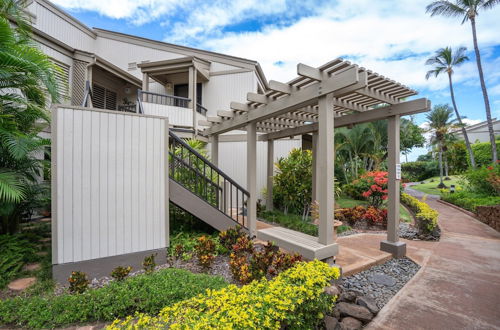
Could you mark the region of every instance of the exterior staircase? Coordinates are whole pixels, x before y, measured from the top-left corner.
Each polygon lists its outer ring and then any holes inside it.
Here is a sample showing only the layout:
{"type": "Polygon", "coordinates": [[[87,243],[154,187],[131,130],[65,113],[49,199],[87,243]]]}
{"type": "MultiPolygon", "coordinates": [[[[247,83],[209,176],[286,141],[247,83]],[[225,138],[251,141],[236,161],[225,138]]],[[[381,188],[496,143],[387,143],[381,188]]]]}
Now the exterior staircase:
{"type": "Polygon", "coordinates": [[[172,203],[220,231],[239,225],[247,231],[246,214],[246,202],[250,194],[231,178],[171,131],[169,131],[169,196],[172,203]]]}

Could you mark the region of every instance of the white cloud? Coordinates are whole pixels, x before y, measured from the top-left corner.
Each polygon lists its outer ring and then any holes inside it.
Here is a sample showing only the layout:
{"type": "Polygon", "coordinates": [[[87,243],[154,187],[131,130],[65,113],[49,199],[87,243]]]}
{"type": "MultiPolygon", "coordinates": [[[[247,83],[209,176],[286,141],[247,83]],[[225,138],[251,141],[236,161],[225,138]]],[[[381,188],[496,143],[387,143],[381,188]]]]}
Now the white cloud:
{"type": "MultiPolygon", "coordinates": [[[[398,81],[416,88],[427,88],[431,90],[440,90],[448,87],[446,76],[425,80],[425,73],[429,68],[424,65],[426,59],[437,49],[447,45],[454,47],[465,45],[472,51],[472,39],[469,24],[460,25],[460,20],[440,17],[430,17],[425,12],[425,6],[420,1],[385,1],[343,0],[326,9],[319,15],[303,18],[294,24],[284,28],[273,27],[252,33],[227,34],[219,38],[204,40],[201,45],[210,49],[258,60],[270,79],[287,80],[295,77],[295,65],[300,62],[312,65],[319,65],[335,57],[344,57],[398,81]],[[279,60],[283,65],[275,65],[279,60]]],[[[482,13],[478,25],[478,37],[483,48],[500,44],[497,32],[500,28],[500,23],[497,18],[500,12],[500,8],[482,13]]],[[[476,84],[477,74],[475,63],[471,61],[456,70],[454,77],[455,82],[468,82],[476,84]]],[[[493,65],[490,70],[484,70],[489,75],[498,72],[493,65]]]]}
{"type": "MultiPolygon", "coordinates": [[[[113,18],[122,18],[138,25],[156,20],[165,31],[165,41],[203,48],[259,61],[263,67],[268,79],[287,81],[296,75],[296,65],[300,62],[316,66],[337,57],[343,57],[414,88],[445,92],[449,85],[445,76],[425,80],[425,72],[431,68],[424,66],[425,61],[436,50],[444,46],[467,46],[471,55],[473,51],[470,23],[461,24],[458,18],[431,17],[424,12],[427,1],[403,0],[383,1],[361,0],[316,1],[256,0],[216,0],[203,2],[194,0],[53,0],[64,8],[93,10],[113,18]],[[268,22],[254,32],[228,32],[229,28],[248,21],[268,22]]],[[[500,5],[492,10],[482,12],[478,19],[478,37],[482,51],[484,69],[489,87],[494,85],[492,93],[498,95],[500,80],[500,58],[493,58],[492,46],[500,45],[498,34],[500,30],[500,5]]],[[[469,61],[455,71],[454,82],[476,87],[478,83],[475,61],[469,61]]]]}

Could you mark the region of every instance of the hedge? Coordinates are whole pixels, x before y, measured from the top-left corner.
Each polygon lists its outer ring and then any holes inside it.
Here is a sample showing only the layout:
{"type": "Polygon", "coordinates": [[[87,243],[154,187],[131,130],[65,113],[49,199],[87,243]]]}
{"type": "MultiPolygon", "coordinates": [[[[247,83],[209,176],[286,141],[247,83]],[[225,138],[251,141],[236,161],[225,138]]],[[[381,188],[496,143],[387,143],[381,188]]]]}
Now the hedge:
{"type": "Polygon", "coordinates": [[[402,175],[403,179],[407,182],[419,182],[435,176],[439,176],[439,171],[438,162],[434,161],[428,161],[430,162],[422,161],[416,161],[412,162],[408,162],[401,164],[402,170],[402,175]]]}
{"type": "Polygon", "coordinates": [[[0,327],[5,326],[9,327],[14,326],[26,328],[52,328],[65,326],[76,323],[85,323],[97,321],[111,321],[138,312],[156,314],[164,307],[195,296],[203,292],[207,289],[221,289],[227,285],[223,278],[201,274],[194,274],[188,271],[177,269],[164,269],[149,275],[140,275],[118,282],[114,281],[102,288],[89,290],[82,294],[70,294],[42,296],[20,297],[0,301],[0,327]]]}
{"type": "Polygon", "coordinates": [[[468,191],[458,191],[454,193],[445,193],[441,195],[442,200],[453,204],[475,213],[477,206],[487,206],[500,205],[500,196],[482,194],[480,193],[475,193],[468,191]]]}
{"type": "Polygon", "coordinates": [[[420,201],[416,198],[405,193],[401,193],[401,202],[407,206],[415,215],[417,226],[420,229],[425,231],[432,232],[438,225],[438,212],[430,207],[425,203],[420,201]]]}
{"type": "Polygon", "coordinates": [[[117,320],[107,329],[137,328],[160,329],[279,329],[283,327],[294,329],[312,329],[321,321],[325,313],[333,308],[334,298],[324,293],[324,287],[329,286],[330,281],[339,277],[339,270],[320,261],[316,260],[311,262],[302,262],[282,273],[272,280],[263,279],[242,287],[232,285],[220,290],[207,290],[207,293],[165,308],[155,318],[144,314],[130,316],[124,320],[117,320]]]}

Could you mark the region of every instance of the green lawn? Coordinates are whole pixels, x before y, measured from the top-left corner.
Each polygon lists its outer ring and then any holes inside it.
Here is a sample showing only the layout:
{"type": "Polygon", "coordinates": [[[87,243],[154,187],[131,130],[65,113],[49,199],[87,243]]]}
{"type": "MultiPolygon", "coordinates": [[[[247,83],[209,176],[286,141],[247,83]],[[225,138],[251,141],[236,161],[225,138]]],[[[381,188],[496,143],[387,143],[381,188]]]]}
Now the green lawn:
{"type": "MultiPolygon", "coordinates": [[[[363,205],[364,206],[369,204],[366,201],[353,199],[351,197],[343,195],[335,199],[336,204],[341,208],[351,208],[359,205],[363,205]]],[[[404,206],[400,204],[400,217],[402,221],[407,222],[411,222],[412,218],[409,212],[404,206]]]]}
{"type": "MultiPolygon", "coordinates": [[[[441,195],[441,191],[437,187],[440,181],[439,176],[438,177],[434,177],[426,180],[425,179],[424,184],[418,184],[411,187],[413,189],[426,193],[426,194],[441,195]],[[435,182],[431,182],[432,179],[435,182]]],[[[451,180],[445,180],[444,183],[449,189],[450,185],[455,185],[456,189],[460,188],[459,177],[460,176],[450,176],[451,180]]]]}

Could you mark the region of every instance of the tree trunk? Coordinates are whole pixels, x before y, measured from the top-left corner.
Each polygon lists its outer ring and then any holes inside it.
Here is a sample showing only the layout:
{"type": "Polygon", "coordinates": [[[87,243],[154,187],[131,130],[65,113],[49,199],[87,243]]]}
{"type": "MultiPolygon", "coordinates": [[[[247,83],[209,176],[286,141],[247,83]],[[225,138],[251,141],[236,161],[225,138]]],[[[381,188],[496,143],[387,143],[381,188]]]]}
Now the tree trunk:
{"type": "Polygon", "coordinates": [[[448,161],[446,153],[444,153],[444,164],[445,174],[445,178],[448,178],[449,176],[449,172],[448,161]]]}
{"type": "Polygon", "coordinates": [[[492,160],[493,164],[496,164],[498,159],[494,131],[492,122],[490,105],[484,78],[479,50],[477,40],[476,30],[475,17],[471,17],[471,22],[473,37],[473,41],[478,69],[481,86],[485,105],[488,128],[490,140],[492,151],[492,160]]]}
{"type": "Polygon", "coordinates": [[[467,132],[463,123],[456,104],[453,87],[451,74],[452,73],[448,72],[450,91],[453,107],[459,123],[461,127],[462,133],[464,137],[465,143],[471,164],[472,168],[475,169],[476,167],[475,161],[474,154],[471,147],[467,132]]]}
{"type": "Polygon", "coordinates": [[[443,180],[443,152],[441,143],[439,143],[439,162],[440,178],[440,182],[437,187],[440,188],[444,188],[445,186],[443,180]]]}

